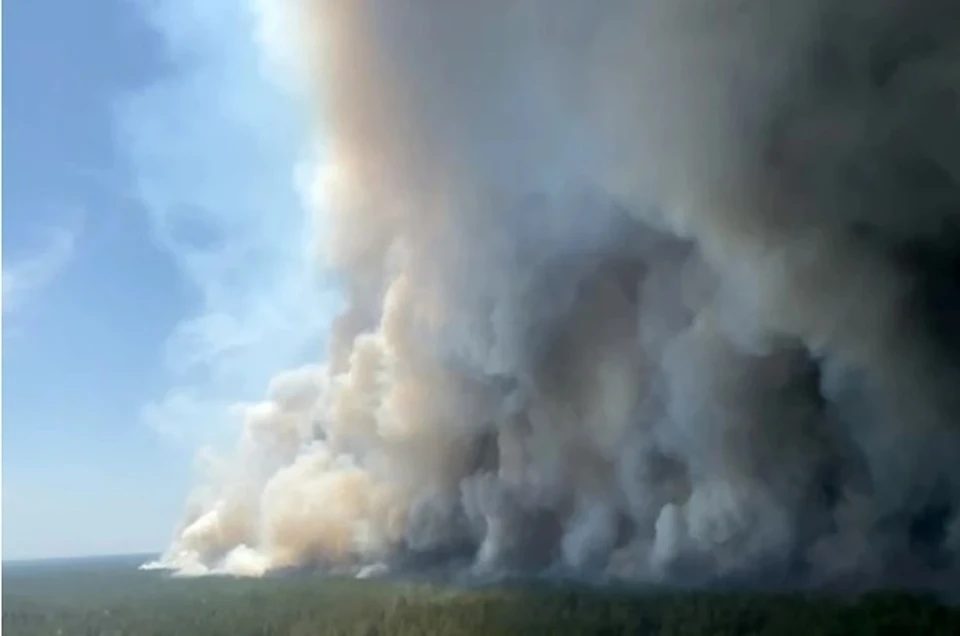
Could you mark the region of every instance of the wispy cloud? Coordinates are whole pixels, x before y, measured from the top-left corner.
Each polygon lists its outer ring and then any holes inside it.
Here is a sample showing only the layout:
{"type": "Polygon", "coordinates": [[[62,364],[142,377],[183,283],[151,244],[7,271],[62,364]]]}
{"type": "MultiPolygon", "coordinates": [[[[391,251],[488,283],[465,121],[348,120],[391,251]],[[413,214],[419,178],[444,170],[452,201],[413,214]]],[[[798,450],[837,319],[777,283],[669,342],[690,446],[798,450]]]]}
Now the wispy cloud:
{"type": "Polygon", "coordinates": [[[148,210],[157,242],[172,257],[196,294],[196,304],[171,336],[167,354],[171,383],[169,393],[144,409],[147,418],[157,428],[195,442],[215,437],[231,403],[260,397],[272,375],[287,366],[319,358],[324,331],[339,300],[335,291],[320,286],[311,257],[312,217],[304,211],[293,175],[307,157],[305,116],[269,72],[258,46],[258,10],[233,0],[166,0],[149,4],[147,16],[166,42],[170,73],[119,104],[118,119],[123,149],[135,174],[137,194],[148,210]]]}
{"type": "Polygon", "coordinates": [[[55,281],[74,257],[81,227],[64,226],[47,230],[45,238],[38,249],[32,250],[25,256],[15,257],[13,261],[3,263],[2,280],[2,304],[3,314],[7,316],[22,309],[46,288],[55,281]]]}

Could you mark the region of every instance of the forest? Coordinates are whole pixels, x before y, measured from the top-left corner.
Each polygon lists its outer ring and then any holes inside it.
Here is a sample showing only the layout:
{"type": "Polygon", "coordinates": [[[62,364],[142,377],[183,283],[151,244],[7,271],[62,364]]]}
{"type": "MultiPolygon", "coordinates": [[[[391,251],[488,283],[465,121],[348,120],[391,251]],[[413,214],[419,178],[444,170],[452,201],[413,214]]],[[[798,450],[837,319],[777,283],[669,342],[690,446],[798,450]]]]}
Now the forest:
{"type": "Polygon", "coordinates": [[[4,568],[2,629],[6,636],[158,636],[165,635],[268,636],[347,635],[368,636],[549,634],[554,636],[635,634],[647,636],[824,635],[954,636],[960,633],[960,610],[927,595],[878,591],[852,598],[812,594],[596,588],[554,585],[521,585],[469,588],[397,581],[340,579],[317,576],[293,576],[255,580],[218,577],[187,579],[125,567],[90,566],[69,568],[4,568]]]}

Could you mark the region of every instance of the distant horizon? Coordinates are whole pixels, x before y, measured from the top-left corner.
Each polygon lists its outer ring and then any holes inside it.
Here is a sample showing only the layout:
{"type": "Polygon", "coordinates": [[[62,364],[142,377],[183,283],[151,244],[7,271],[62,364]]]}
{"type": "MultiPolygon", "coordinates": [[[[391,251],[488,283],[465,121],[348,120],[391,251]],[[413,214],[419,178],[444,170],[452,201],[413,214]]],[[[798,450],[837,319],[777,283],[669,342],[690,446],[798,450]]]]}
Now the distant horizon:
{"type": "Polygon", "coordinates": [[[92,554],[82,555],[56,556],[32,557],[20,557],[8,558],[0,555],[0,565],[37,563],[67,561],[85,561],[101,559],[141,558],[147,558],[156,557],[162,554],[162,550],[152,551],[121,553],[92,554]]]}

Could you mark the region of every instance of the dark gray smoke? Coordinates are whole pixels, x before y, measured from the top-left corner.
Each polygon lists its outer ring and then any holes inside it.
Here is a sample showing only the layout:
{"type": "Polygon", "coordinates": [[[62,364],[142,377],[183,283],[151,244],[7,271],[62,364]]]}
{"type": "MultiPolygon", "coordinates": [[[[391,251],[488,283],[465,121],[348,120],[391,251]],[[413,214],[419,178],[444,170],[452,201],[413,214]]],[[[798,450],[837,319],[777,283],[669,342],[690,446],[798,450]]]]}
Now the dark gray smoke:
{"type": "Polygon", "coordinates": [[[248,409],[238,452],[197,499],[162,564],[182,571],[250,573],[307,565],[374,575],[391,569],[453,565],[479,575],[509,572],[575,572],[577,576],[696,581],[775,579],[811,582],[921,578],[953,568],[960,541],[958,415],[960,411],[960,3],[929,0],[301,0],[279,7],[288,17],[334,160],[316,176],[319,205],[332,237],[325,251],[349,283],[350,305],[336,325],[327,362],[277,378],[266,401],[248,409]]]}

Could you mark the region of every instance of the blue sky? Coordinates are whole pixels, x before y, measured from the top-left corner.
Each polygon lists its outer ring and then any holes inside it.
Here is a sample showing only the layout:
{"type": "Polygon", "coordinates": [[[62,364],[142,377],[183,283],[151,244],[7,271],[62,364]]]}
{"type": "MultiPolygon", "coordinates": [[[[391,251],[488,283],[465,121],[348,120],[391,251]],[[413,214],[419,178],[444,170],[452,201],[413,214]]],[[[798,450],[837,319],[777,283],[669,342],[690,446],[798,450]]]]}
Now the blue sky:
{"type": "Polygon", "coordinates": [[[321,357],[324,331],[339,299],[311,264],[308,247],[316,228],[309,227],[294,178],[308,156],[306,110],[283,87],[261,54],[252,9],[239,0],[32,0],[5,3],[3,25],[3,558],[23,558],[150,551],[164,548],[192,481],[192,454],[203,445],[223,446],[234,437],[237,424],[226,415],[231,402],[260,398],[274,372],[321,357]]]}

